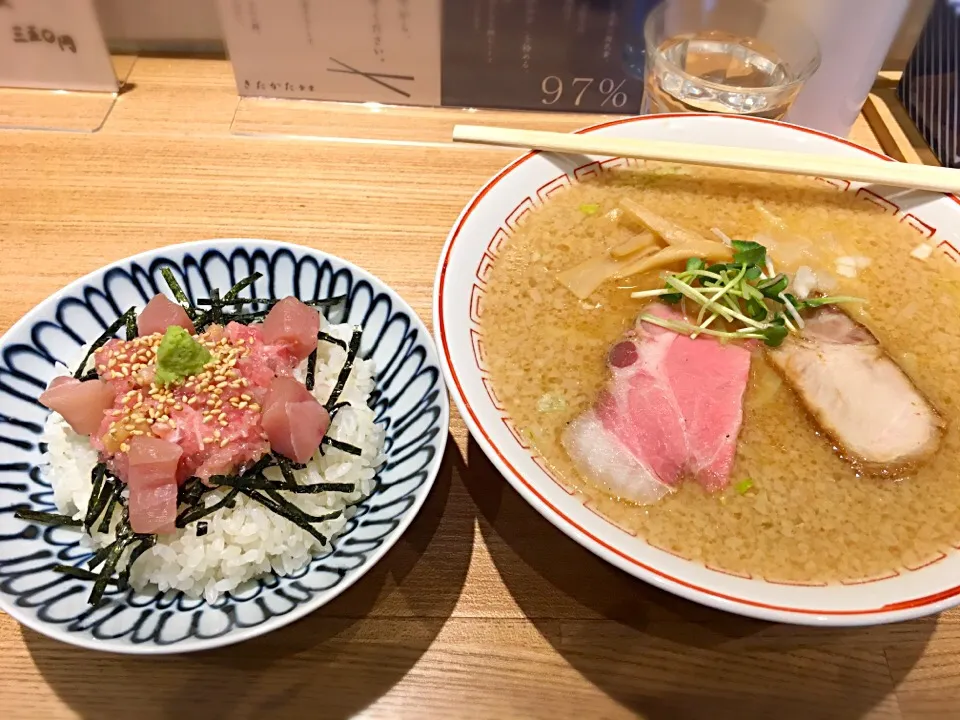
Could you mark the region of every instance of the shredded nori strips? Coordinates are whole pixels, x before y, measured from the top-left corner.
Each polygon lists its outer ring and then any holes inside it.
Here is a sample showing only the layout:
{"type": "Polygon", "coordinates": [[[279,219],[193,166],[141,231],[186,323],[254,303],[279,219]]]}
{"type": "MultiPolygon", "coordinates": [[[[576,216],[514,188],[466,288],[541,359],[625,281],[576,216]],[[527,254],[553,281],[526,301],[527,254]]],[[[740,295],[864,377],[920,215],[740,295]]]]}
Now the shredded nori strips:
{"type": "Polygon", "coordinates": [[[214,324],[223,324],[223,307],[220,302],[219,290],[215,289],[211,293],[210,302],[211,300],[211,319],[214,324]]]}
{"type": "Polygon", "coordinates": [[[132,568],[137,559],[147,550],[155,545],[157,540],[157,535],[137,535],[140,540],[140,544],[131,552],[126,565],[119,575],[119,585],[122,590],[129,586],[129,579],[132,568]]]}
{"type": "Polygon", "coordinates": [[[297,487],[297,482],[293,474],[293,470],[291,466],[291,461],[287,458],[275,452],[273,455],[275,463],[280,470],[285,482],[286,486],[291,489],[297,487]]]}
{"type": "Polygon", "coordinates": [[[82,522],[74,519],[70,516],[56,513],[23,509],[19,509],[13,514],[16,518],[39,523],[51,525],[80,527],[82,522]]]}
{"type": "Polygon", "coordinates": [[[339,373],[337,381],[325,405],[328,410],[336,404],[345,386],[358,354],[362,335],[362,329],[355,326],[347,351],[347,355],[344,364],[339,373]]]}
{"type": "MultiPolygon", "coordinates": [[[[52,569],[56,572],[80,579],[96,581],[100,575],[80,567],[67,565],[57,564],[52,569]]],[[[107,582],[113,584],[119,584],[119,580],[110,578],[107,582]]]]}
{"type": "Polygon", "coordinates": [[[107,584],[111,582],[111,578],[115,571],[122,554],[129,544],[136,540],[128,535],[122,535],[110,545],[110,551],[107,556],[105,563],[95,582],[92,590],[88,599],[88,603],[92,605],[98,605],[106,589],[107,584]]]}
{"type": "Polygon", "coordinates": [[[254,478],[235,478],[224,476],[220,476],[217,486],[238,488],[242,490],[270,490],[291,492],[297,494],[314,494],[322,492],[352,492],[355,488],[354,483],[329,483],[295,484],[291,486],[287,483],[269,480],[262,476],[254,478]]]}
{"type": "MultiPolygon", "coordinates": [[[[305,385],[308,390],[313,391],[315,380],[314,378],[317,358],[317,350],[315,349],[308,358],[307,363],[306,378],[305,385]]],[[[346,342],[334,336],[322,331],[318,331],[317,339],[340,347],[346,351],[349,348],[346,342]]]]}
{"type": "MultiPolygon", "coordinates": [[[[280,302],[276,299],[264,298],[239,298],[235,296],[244,288],[236,289],[245,282],[241,281],[222,298],[213,297],[197,300],[197,306],[211,308],[204,312],[196,312],[195,326],[198,332],[202,331],[211,322],[237,322],[241,324],[249,324],[262,319],[268,315],[273,306],[280,302]],[[244,305],[263,305],[265,309],[242,311],[244,305]],[[224,312],[224,308],[235,307],[234,312],[224,312]],[[219,321],[212,318],[219,317],[219,321]]],[[[326,299],[302,301],[307,305],[322,311],[340,305],[346,298],[345,294],[326,299]]]]}
{"type": "Polygon", "coordinates": [[[161,273],[166,283],[174,296],[175,299],[193,320],[196,315],[196,310],[191,303],[188,297],[173,274],[169,267],[162,267],[161,273]]]}
{"type": "Polygon", "coordinates": [[[114,509],[120,500],[123,487],[120,480],[110,485],[110,496],[107,502],[105,510],[100,524],[97,528],[98,532],[105,533],[109,532],[110,528],[110,524],[114,509]]]}
{"type": "Polygon", "coordinates": [[[199,521],[197,524],[196,533],[197,537],[201,537],[207,534],[209,529],[208,521],[199,521]]]}
{"type": "Polygon", "coordinates": [[[198,477],[191,477],[182,485],[178,489],[178,496],[177,500],[178,506],[183,504],[195,506],[209,489],[198,477]]]}
{"type": "Polygon", "coordinates": [[[345,402],[340,402],[329,408],[328,407],[328,412],[332,421],[336,416],[340,410],[346,407],[350,407],[352,405],[348,402],[344,401],[345,402]]]}
{"type": "Polygon", "coordinates": [[[315,347],[314,349],[307,358],[307,363],[305,381],[305,386],[308,391],[313,391],[315,383],[315,374],[318,350],[315,347]]]}
{"type": "Polygon", "coordinates": [[[320,331],[318,334],[318,340],[322,340],[326,342],[340,347],[345,350],[349,349],[348,348],[347,343],[341,339],[327,333],[320,331]]]}
{"type": "Polygon", "coordinates": [[[90,347],[75,371],[73,377],[77,379],[81,379],[85,376],[84,369],[92,355],[111,339],[115,337],[120,328],[126,326],[131,317],[135,325],[136,317],[135,307],[131,307],[122,314],[109,326],[106,329],[90,347]]]}
{"type": "Polygon", "coordinates": [[[329,436],[326,436],[322,439],[321,444],[326,444],[349,454],[356,456],[362,456],[362,449],[351,444],[337,440],[329,436]]]}
{"type": "Polygon", "coordinates": [[[301,518],[308,523],[322,522],[339,517],[342,513],[342,510],[338,510],[332,511],[323,515],[312,515],[301,509],[280,495],[278,490],[271,489],[264,491],[265,495],[282,507],[295,517],[301,518]]]}
{"type": "Polygon", "coordinates": [[[133,341],[138,335],[137,317],[135,313],[127,313],[125,322],[126,330],[126,341],[133,341]]]}
{"type": "Polygon", "coordinates": [[[110,546],[108,545],[98,549],[94,554],[87,562],[88,568],[92,570],[99,566],[106,558],[110,550],[110,546]]]}
{"type": "MultiPolygon", "coordinates": [[[[224,294],[222,301],[222,305],[232,304],[242,291],[251,285],[259,279],[263,277],[260,272],[255,272],[238,282],[224,294]]],[[[256,300],[246,300],[245,302],[256,302],[256,300]]]]}
{"type": "Polygon", "coordinates": [[[83,524],[88,534],[102,511],[105,504],[105,500],[102,496],[103,485],[107,469],[103,462],[96,464],[91,472],[92,491],[88,503],[87,512],[83,524]]]}
{"type": "Polygon", "coordinates": [[[305,512],[285,499],[276,490],[266,490],[264,494],[257,490],[242,489],[241,492],[260,503],[277,514],[289,520],[312,535],[325,546],[329,539],[310,524],[324,521],[338,517],[343,513],[339,510],[322,516],[314,516],[305,512]]]}
{"type": "Polygon", "coordinates": [[[176,519],[175,524],[176,528],[183,528],[188,524],[211,514],[222,507],[229,506],[234,502],[234,499],[239,492],[238,488],[232,488],[220,501],[209,507],[195,507],[189,508],[181,513],[176,519]]]}

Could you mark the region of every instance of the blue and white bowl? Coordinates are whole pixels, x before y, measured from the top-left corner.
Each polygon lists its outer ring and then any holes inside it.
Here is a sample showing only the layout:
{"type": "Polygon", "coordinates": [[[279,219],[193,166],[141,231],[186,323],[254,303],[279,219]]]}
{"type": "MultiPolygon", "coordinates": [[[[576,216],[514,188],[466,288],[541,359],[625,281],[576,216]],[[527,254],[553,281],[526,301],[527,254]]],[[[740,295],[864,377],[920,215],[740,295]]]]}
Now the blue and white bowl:
{"type": "Polygon", "coordinates": [[[77,280],[33,309],[0,339],[0,608],[28,627],[56,639],[92,649],[139,654],[188,652],[235,643],[286,625],[327,603],[363,576],[396,542],[424,503],[437,475],[448,433],[449,407],[435,348],[425,325],[397,294],[372,275],[343,260],[309,248],[260,240],[215,240],[168,247],[123,260],[77,280]],[[48,411],[36,401],[61,364],[77,361],[81,346],[96,339],[128,306],[142,304],[165,286],[160,271],[169,266],[191,298],[208,296],[212,288],[227,288],[256,271],[264,275],[254,286],[255,297],[295,296],[308,301],[343,294],[348,300],[333,320],[363,325],[361,355],[376,361],[376,389],[370,402],[386,431],[386,462],[379,472],[377,490],[359,505],[345,532],[334,541],[331,551],[291,577],[267,576],[211,605],[175,592],[148,594],[111,589],[97,608],[87,604],[91,583],[53,572],[56,563],[75,564],[88,554],[76,529],[44,526],[14,517],[20,507],[55,511],[52,488],[41,464],[41,432],[48,411]]]}

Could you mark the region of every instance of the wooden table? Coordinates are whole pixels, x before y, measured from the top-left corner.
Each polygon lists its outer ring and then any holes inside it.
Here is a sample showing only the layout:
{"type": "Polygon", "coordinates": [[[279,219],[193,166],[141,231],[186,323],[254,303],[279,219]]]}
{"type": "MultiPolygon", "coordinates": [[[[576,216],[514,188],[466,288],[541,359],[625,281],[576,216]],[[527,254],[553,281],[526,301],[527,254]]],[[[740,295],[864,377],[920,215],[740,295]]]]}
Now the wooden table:
{"type": "MultiPolygon", "coordinates": [[[[527,505],[493,469],[454,412],[447,454],[436,488],[414,524],[384,560],[336,601],[296,624],[239,646],[184,657],[138,658],[93,653],[48,640],[0,614],[0,718],[308,718],[353,716],[453,717],[848,718],[960,718],[960,612],[877,629],[823,630],[768,624],[710,610],[653,589],[604,563],[562,535],[527,505]]],[[[0,332],[68,280],[136,252],[192,239],[242,236],[272,238],[322,248],[363,266],[394,287],[429,322],[433,273],[444,238],[463,204],[514,152],[403,141],[423,123],[439,135],[449,115],[395,112],[383,143],[280,137],[283,125],[300,127],[299,134],[385,136],[377,113],[329,108],[290,104],[287,111],[239,105],[226,62],[141,58],[131,65],[129,91],[121,95],[98,133],[0,131],[0,332]],[[243,113],[242,136],[233,119],[243,113]]],[[[586,124],[591,118],[539,117],[538,123],[560,127],[586,124]]],[[[865,145],[878,147],[869,127],[861,120],[851,137],[865,145]]],[[[486,120],[524,125],[528,117],[488,112],[486,120]]]]}

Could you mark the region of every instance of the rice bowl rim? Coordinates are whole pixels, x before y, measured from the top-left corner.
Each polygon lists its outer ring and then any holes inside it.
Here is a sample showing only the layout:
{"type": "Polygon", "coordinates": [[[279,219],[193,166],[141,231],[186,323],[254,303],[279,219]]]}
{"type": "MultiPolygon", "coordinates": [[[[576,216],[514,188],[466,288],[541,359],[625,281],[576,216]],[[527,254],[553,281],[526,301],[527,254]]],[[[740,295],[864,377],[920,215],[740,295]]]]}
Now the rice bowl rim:
{"type": "MultiPolygon", "coordinates": [[[[584,170],[596,175],[611,167],[628,166],[635,161],[597,156],[563,156],[532,150],[509,163],[482,186],[464,208],[449,233],[439,261],[434,284],[433,325],[446,382],[470,432],[498,471],[540,514],[576,542],[618,568],[661,589],[716,609],[766,620],[816,626],[857,626],[894,622],[932,614],[960,603],[960,554],[955,550],[931,563],[889,577],[839,584],[797,584],[741,577],[682,558],[632,535],[584,504],[537,460],[541,457],[521,441],[505,408],[495,399],[482,358],[480,318],[488,274],[498,250],[528,214],[548,200],[550,195],[590,176],[584,170]],[[884,602],[864,600],[873,595],[884,602]]],[[[598,133],[609,136],[687,141],[706,135],[700,142],[759,148],[773,147],[853,157],[867,156],[893,162],[892,158],[836,136],[774,120],[704,113],[679,113],[622,118],[582,128],[575,133],[598,133]]],[[[841,191],[863,190],[870,200],[893,207],[917,231],[930,230],[935,244],[947,242],[956,260],[960,237],[945,224],[960,225],[960,199],[953,195],[914,191],[924,202],[909,204],[908,212],[861,183],[823,180],[841,191]],[[923,221],[933,213],[942,219],[933,225],[923,221]]]]}
{"type": "MultiPolygon", "coordinates": [[[[246,641],[293,623],[332,601],[368,573],[398,541],[418,514],[434,486],[442,464],[449,431],[449,401],[442,374],[438,379],[437,405],[441,411],[436,423],[440,431],[436,440],[438,449],[425,472],[426,477],[414,496],[414,501],[398,520],[395,527],[376,548],[368,552],[366,561],[345,575],[334,587],[317,593],[309,600],[298,605],[285,614],[272,616],[252,627],[236,629],[214,638],[202,639],[191,637],[169,645],[147,644],[109,644],[88,636],[67,631],[57,624],[43,621],[20,609],[7,593],[0,593],[0,609],[31,630],[56,640],[87,649],[121,655],[170,655],[214,649],[246,641]]],[[[72,281],[47,297],[31,309],[0,336],[0,352],[9,344],[9,338],[42,319],[47,307],[72,296],[113,268],[135,263],[143,263],[172,254],[235,248],[281,250],[338,263],[358,278],[366,281],[376,290],[389,296],[398,311],[405,312],[411,319],[411,324],[420,330],[421,342],[439,356],[430,333],[420,317],[399,293],[376,276],[351,262],[330,253],[294,243],[254,238],[212,238],[168,245],[115,260],[72,281]]],[[[338,542],[350,535],[340,534],[333,542],[338,542]]],[[[369,494],[362,502],[374,496],[369,494]]]]}

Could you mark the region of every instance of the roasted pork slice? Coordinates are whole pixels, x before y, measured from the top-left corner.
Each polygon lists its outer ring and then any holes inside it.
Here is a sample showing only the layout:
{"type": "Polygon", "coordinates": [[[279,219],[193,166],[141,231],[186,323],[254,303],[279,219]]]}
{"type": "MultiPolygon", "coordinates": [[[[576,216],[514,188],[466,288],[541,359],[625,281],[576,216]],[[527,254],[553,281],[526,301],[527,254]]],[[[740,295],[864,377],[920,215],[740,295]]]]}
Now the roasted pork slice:
{"type": "Polygon", "coordinates": [[[603,421],[595,410],[591,410],[576,418],[564,432],[563,443],[567,452],[584,474],[616,496],[628,498],[640,504],[653,504],[671,491],[671,486],[661,481],[646,463],[635,457],[628,447],[604,427],[603,421]]]}
{"type": "Polygon", "coordinates": [[[921,461],[936,450],[941,439],[943,423],[939,415],[890,356],[886,354],[874,335],[865,327],[837,308],[828,306],[819,309],[809,316],[801,333],[787,338],[781,347],[769,352],[768,357],[794,391],[820,428],[836,443],[842,455],[869,472],[893,471],[903,469],[921,461]]]}
{"type": "MultiPolygon", "coordinates": [[[[694,477],[706,490],[714,491],[729,484],[742,417],[742,401],[749,373],[751,354],[745,347],[733,344],[724,345],[709,337],[693,339],[648,323],[640,322],[609,351],[607,362],[612,378],[592,409],[576,419],[566,428],[561,442],[582,473],[615,495],[643,504],[651,504],[676,488],[685,477],[694,477]]],[[[677,312],[659,303],[646,311],[664,318],[681,319],[677,312]]]]}

